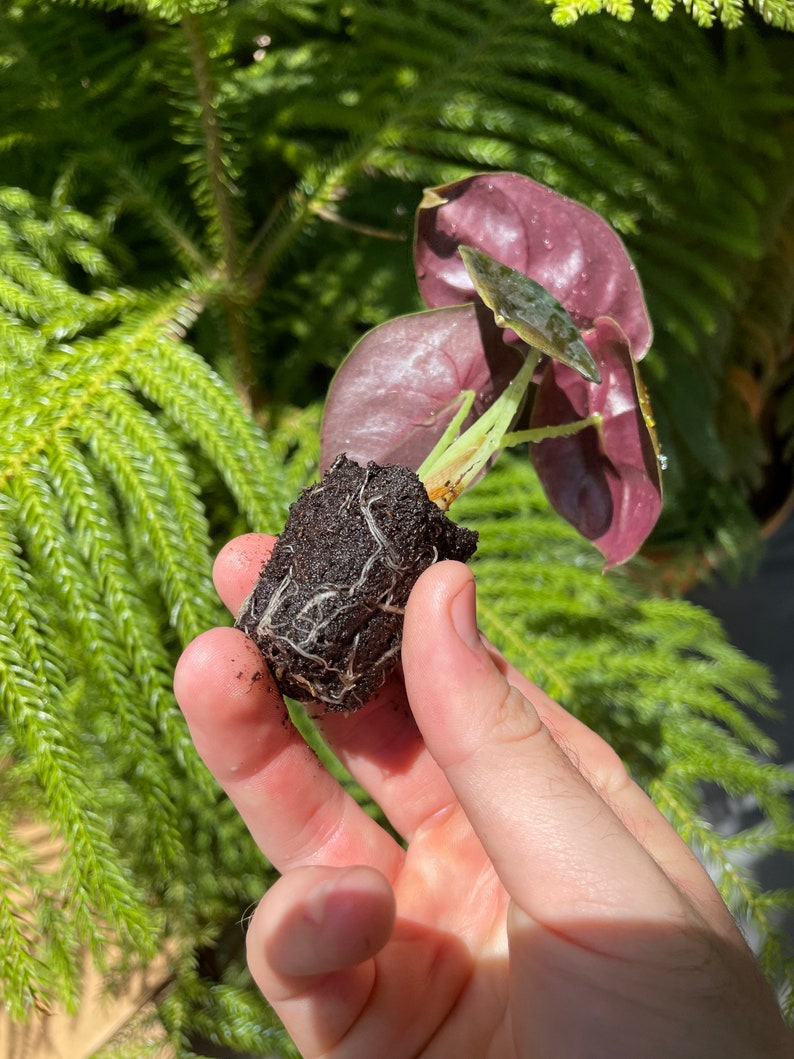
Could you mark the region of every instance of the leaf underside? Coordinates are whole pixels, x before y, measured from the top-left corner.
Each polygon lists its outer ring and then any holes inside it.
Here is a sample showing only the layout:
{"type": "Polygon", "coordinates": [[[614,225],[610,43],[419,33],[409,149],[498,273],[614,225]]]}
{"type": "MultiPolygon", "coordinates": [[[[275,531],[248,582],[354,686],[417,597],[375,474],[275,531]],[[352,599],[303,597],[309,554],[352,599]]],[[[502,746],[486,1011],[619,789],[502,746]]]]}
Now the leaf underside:
{"type": "Polygon", "coordinates": [[[503,332],[495,325],[492,313],[481,305],[468,304],[403,316],[378,326],[363,337],[350,352],[331,383],[324,410],[321,437],[321,467],[326,470],[341,452],[357,462],[399,463],[416,471],[444,432],[459,406],[462,391],[474,391],[473,409],[463,428],[483,413],[515,375],[523,357],[503,340],[503,332]]]}

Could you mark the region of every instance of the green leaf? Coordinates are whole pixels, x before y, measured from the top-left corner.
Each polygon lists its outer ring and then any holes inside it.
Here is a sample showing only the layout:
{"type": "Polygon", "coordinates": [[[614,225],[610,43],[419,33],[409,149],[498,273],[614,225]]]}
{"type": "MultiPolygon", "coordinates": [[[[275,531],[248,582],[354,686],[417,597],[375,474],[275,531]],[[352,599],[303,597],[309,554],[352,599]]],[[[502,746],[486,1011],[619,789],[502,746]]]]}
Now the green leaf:
{"type": "Polygon", "coordinates": [[[470,276],[481,298],[493,312],[498,326],[512,329],[526,342],[541,352],[579,372],[587,381],[600,383],[601,376],[594,360],[569,314],[541,285],[524,274],[500,263],[482,251],[466,246],[460,246],[460,252],[470,276]]]}

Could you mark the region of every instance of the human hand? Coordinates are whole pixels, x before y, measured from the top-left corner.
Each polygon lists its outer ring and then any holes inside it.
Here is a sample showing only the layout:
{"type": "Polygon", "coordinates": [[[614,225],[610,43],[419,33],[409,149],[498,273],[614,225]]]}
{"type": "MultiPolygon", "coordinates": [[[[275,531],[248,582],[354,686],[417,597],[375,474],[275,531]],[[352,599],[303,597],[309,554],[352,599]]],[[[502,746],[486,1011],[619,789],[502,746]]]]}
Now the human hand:
{"type": "MultiPolygon", "coordinates": [[[[232,627],[209,630],[187,648],[176,671],[175,688],[198,751],[237,807],[262,851],[283,875],[265,894],[248,928],[250,972],[305,1057],[422,1059],[641,1059],[778,1059],[794,1052],[773,996],[709,877],[607,744],[507,664],[476,632],[473,574],[459,563],[439,563],[424,573],[411,594],[405,618],[402,668],[365,708],[351,715],[325,714],[316,719],[326,742],[387,815],[402,844],[370,818],[319,763],[290,723],[253,642],[232,627]]],[[[224,602],[236,613],[272,547],[272,539],[249,534],[228,544],[216,561],[216,585],[224,602]]]]}

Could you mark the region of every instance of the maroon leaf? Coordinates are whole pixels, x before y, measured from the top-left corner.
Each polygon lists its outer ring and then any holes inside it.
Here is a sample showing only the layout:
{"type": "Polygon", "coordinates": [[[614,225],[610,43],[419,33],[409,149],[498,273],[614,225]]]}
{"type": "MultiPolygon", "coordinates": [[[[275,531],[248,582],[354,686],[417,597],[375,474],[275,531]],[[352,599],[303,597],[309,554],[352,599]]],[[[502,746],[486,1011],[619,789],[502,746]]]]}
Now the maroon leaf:
{"type": "Polygon", "coordinates": [[[584,337],[602,374],[602,384],[589,383],[571,368],[553,361],[547,365],[532,409],[531,428],[540,428],[575,422],[598,412],[602,417],[601,429],[590,427],[570,437],[546,439],[531,446],[531,457],[552,507],[605,555],[605,569],[624,562],[635,554],[655,524],[660,511],[662,491],[658,447],[646,395],[624,334],[613,320],[601,317],[584,337]]]}
{"type": "Polygon", "coordinates": [[[461,391],[472,390],[475,394],[473,409],[464,426],[478,417],[495,399],[517,371],[521,360],[520,354],[502,341],[502,331],[495,325],[492,312],[483,306],[469,303],[396,318],[373,329],[358,342],[341,365],[330,386],[321,428],[321,466],[325,470],[342,451],[357,462],[397,463],[416,470],[439,439],[460,405],[461,391]]]}
{"type": "Polygon", "coordinates": [[[427,191],[417,213],[414,258],[419,290],[430,308],[477,300],[475,289],[457,251],[461,243],[483,250],[500,262],[533,278],[564,306],[580,329],[588,330],[599,315],[615,319],[628,337],[635,360],[641,359],[651,344],[652,330],[638,276],[621,240],[607,222],[593,211],[524,176],[511,172],[478,175],[427,191]]]}

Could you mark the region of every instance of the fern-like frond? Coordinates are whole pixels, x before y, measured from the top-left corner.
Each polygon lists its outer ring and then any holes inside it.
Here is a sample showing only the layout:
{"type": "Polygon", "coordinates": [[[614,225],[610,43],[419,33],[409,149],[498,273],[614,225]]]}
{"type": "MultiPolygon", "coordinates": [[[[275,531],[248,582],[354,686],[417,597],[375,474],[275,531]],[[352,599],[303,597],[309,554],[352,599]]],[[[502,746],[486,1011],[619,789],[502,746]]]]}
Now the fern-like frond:
{"type": "MultiPolygon", "coordinates": [[[[794,347],[791,342],[794,331],[794,204],[790,202],[781,217],[768,250],[758,264],[738,318],[731,345],[734,370],[725,380],[725,404],[733,394],[740,401],[744,422],[756,423],[768,419],[772,435],[772,458],[780,468],[778,487],[784,494],[788,485],[786,467],[790,467],[794,448],[794,347]]],[[[772,503],[779,503],[785,498],[779,490],[772,503]]],[[[758,489],[760,483],[757,477],[750,482],[758,489]]],[[[738,415],[732,421],[742,423],[742,417],[738,415]]]]}
{"type": "MultiPolygon", "coordinates": [[[[105,227],[90,218],[77,216],[69,207],[54,205],[43,207],[30,193],[18,188],[1,188],[0,196],[0,329],[16,349],[23,363],[44,351],[48,340],[66,339],[83,330],[100,327],[114,319],[129,302],[125,292],[110,286],[116,278],[114,267],[102,247],[108,241],[105,227]],[[78,290],[62,273],[74,265],[73,277],[91,285],[106,284],[101,293],[78,290]]],[[[8,372],[8,359],[2,358],[0,373],[8,372]]]]}
{"type": "Polygon", "coordinates": [[[266,458],[262,434],[249,419],[240,416],[239,403],[217,375],[207,371],[205,363],[190,347],[171,338],[147,349],[138,348],[132,355],[129,366],[130,378],[137,391],[166,411],[169,417],[204,454],[221,475],[228,489],[253,529],[271,531],[280,525],[285,497],[291,495],[284,486],[274,490],[271,480],[274,466],[273,460],[266,458]]]}
{"type": "MultiPolygon", "coordinates": [[[[728,29],[735,29],[743,23],[748,13],[743,0],[670,0],[645,0],[655,18],[664,21],[670,17],[677,2],[682,4],[698,27],[707,28],[719,22],[728,29]]],[[[583,16],[603,13],[625,21],[634,18],[635,8],[633,0],[549,0],[552,7],[552,18],[559,26],[571,26],[583,16]]],[[[786,30],[794,30],[794,5],[788,0],[746,0],[750,10],[756,12],[767,24],[786,30]]]]}
{"type": "Polygon", "coordinates": [[[35,774],[47,804],[57,808],[57,825],[66,842],[62,878],[65,905],[82,941],[101,954],[105,923],[113,933],[149,956],[153,955],[156,932],[145,898],[128,874],[125,863],[111,841],[106,822],[93,806],[97,791],[88,780],[81,759],[81,728],[76,719],[85,694],[85,682],[77,677],[70,680],[58,647],[57,615],[47,613],[46,599],[32,589],[33,571],[8,532],[19,529],[23,513],[18,502],[3,498],[3,534],[0,540],[0,575],[5,600],[2,672],[2,715],[17,746],[17,753],[35,762],[35,774]]]}
{"type": "MultiPolygon", "coordinates": [[[[99,11],[87,17],[71,5],[52,4],[44,13],[37,4],[20,3],[0,23],[0,50],[5,57],[3,68],[3,95],[9,100],[0,145],[5,181],[23,186],[72,206],[102,189],[108,219],[115,222],[133,212],[138,225],[155,236],[178,261],[193,269],[208,264],[188,198],[176,192],[164,173],[164,161],[170,159],[169,126],[159,95],[157,33],[144,33],[134,17],[102,17],[99,11]],[[141,139],[129,131],[137,123],[144,132],[141,139]],[[43,155],[55,164],[42,166],[43,155]]],[[[151,248],[141,241],[139,226],[127,230],[127,249],[150,264],[151,248]]]]}
{"type": "Polygon", "coordinates": [[[22,1020],[33,1005],[60,1006],[69,1011],[76,1010],[79,998],[80,962],[78,955],[79,941],[58,893],[53,891],[51,870],[40,850],[31,848],[30,827],[20,832],[20,816],[25,797],[13,797],[24,787],[21,781],[12,792],[12,784],[6,773],[0,786],[3,796],[3,807],[0,822],[0,933],[4,940],[0,955],[0,980],[3,984],[2,998],[6,1012],[12,1020],[22,1020]]]}
{"type": "MultiPolygon", "coordinates": [[[[186,1037],[213,1042],[214,1046],[253,1055],[272,1056],[282,1059],[300,1059],[300,1055],[273,1011],[257,990],[252,989],[242,962],[236,962],[225,969],[224,980],[210,984],[201,980],[195,971],[185,973],[174,990],[162,1001],[160,1015],[172,1038],[186,1037]]],[[[103,1051],[96,1059],[115,1059],[112,1051],[106,1056],[103,1051]]]]}
{"type": "Polygon", "coordinates": [[[0,735],[7,792],[24,786],[26,810],[61,838],[62,852],[55,874],[42,873],[7,819],[3,872],[8,894],[0,911],[15,946],[5,954],[9,1003],[18,1017],[36,1003],[73,1003],[77,988],[75,968],[66,956],[87,944],[101,963],[107,941],[121,942],[122,960],[150,958],[166,929],[194,941],[225,894],[240,893],[255,853],[239,822],[230,816],[223,840],[230,874],[209,867],[195,843],[195,822],[218,802],[211,780],[198,761],[171,694],[175,650],[209,625],[225,620],[211,586],[212,539],[204,485],[208,468],[247,526],[273,529],[282,523],[287,502],[278,462],[229,389],[183,339],[201,306],[201,294],[184,287],[144,297],[128,290],[117,298],[96,285],[103,257],[71,253],[70,233],[80,230],[86,242],[105,233],[69,214],[60,232],[61,214],[28,196],[6,193],[0,225],[17,249],[11,264],[19,289],[37,296],[7,301],[7,314],[24,356],[3,358],[0,459],[0,573],[4,602],[0,631],[0,735]],[[20,217],[34,233],[40,216],[46,216],[54,234],[41,263],[32,236],[20,250],[20,217]],[[70,282],[94,263],[91,290],[83,294],[70,282]],[[34,912],[18,911],[13,893],[28,892],[34,912]],[[33,925],[50,920],[51,938],[39,943],[33,925]],[[48,326],[63,316],[68,324],[48,326]]]}

